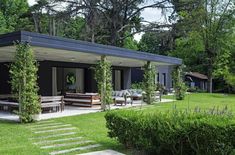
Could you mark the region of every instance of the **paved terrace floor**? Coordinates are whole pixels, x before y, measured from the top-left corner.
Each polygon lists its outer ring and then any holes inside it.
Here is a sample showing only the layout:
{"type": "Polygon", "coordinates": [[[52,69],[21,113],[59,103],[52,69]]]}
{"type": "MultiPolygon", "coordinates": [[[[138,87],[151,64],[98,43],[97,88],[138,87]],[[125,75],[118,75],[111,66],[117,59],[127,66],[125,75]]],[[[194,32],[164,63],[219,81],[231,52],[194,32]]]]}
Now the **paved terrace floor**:
{"type": "MultiPolygon", "coordinates": [[[[101,112],[101,109],[99,105],[91,107],[68,106],[65,106],[65,110],[62,112],[44,113],[39,115],[39,119],[37,120],[45,120],[55,118],[71,116],[79,115],[84,114],[99,112],[101,112]]],[[[16,121],[17,123],[19,120],[19,119],[18,115],[12,113],[0,111],[0,120],[16,121]]],[[[135,102],[131,105],[132,104],[122,105],[124,106],[118,105],[111,105],[110,109],[121,109],[134,107],[138,107],[146,105],[147,104],[143,103],[141,105],[141,101],[133,101],[135,102]]],[[[162,99],[162,103],[168,102],[172,102],[174,100],[170,99],[162,99]]]]}

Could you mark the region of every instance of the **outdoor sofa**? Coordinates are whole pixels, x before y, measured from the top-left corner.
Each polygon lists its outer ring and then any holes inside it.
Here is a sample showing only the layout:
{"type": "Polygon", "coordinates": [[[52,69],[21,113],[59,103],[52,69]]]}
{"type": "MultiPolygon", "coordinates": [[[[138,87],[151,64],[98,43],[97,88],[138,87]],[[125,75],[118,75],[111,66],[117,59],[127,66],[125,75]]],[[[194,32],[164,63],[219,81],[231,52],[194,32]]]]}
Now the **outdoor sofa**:
{"type": "Polygon", "coordinates": [[[94,105],[99,105],[101,104],[100,99],[100,95],[99,97],[98,93],[84,93],[86,94],[80,93],[66,93],[64,97],[65,104],[68,104],[80,106],[91,107],[94,105]]]}
{"type": "MultiPolygon", "coordinates": [[[[142,102],[142,101],[146,101],[146,94],[143,90],[139,89],[126,89],[128,90],[114,91],[113,91],[112,95],[114,102],[115,105],[119,104],[124,105],[122,104],[127,105],[125,104],[129,103],[133,104],[133,101],[137,101],[138,100],[142,102]]],[[[154,98],[155,101],[161,101],[161,92],[159,91],[155,91],[154,98]]]]}

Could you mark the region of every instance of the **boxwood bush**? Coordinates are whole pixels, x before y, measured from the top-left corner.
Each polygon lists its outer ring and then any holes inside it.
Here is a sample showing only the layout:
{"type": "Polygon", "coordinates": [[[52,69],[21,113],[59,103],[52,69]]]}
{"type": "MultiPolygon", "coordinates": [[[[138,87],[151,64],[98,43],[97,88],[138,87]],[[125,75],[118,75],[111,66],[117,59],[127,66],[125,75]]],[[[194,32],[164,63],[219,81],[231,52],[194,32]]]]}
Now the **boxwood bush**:
{"type": "Polygon", "coordinates": [[[108,112],[105,117],[107,122],[108,133],[110,137],[115,138],[127,147],[143,151],[148,154],[183,155],[197,154],[198,155],[207,155],[211,154],[215,155],[224,154],[231,154],[235,146],[235,124],[231,117],[225,116],[212,115],[204,113],[196,113],[176,112],[147,114],[132,110],[119,110],[108,112]]]}

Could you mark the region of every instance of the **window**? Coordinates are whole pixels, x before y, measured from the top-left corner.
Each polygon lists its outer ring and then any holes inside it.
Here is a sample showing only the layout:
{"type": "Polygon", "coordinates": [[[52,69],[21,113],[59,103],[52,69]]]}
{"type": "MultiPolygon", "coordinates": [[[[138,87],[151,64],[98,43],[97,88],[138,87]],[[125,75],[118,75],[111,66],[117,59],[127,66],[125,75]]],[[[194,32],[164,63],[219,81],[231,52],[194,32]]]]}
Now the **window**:
{"type": "Polygon", "coordinates": [[[165,87],[166,85],[166,73],[162,73],[163,80],[162,78],[163,81],[162,83],[165,87]]]}
{"type": "Polygon", "coordinates": [[[157,73],[157,81],[159,84],[159,73],[157,73]]]}

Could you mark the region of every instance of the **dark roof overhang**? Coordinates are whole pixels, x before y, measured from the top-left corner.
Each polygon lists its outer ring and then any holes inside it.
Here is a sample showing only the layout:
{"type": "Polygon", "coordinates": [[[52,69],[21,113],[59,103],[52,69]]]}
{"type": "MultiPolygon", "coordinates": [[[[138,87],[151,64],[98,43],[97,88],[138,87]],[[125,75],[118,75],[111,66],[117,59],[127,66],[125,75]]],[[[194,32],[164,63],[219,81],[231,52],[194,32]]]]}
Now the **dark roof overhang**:
{"type": "Polygon", "coordinates": [[[111,46],[94,43],[84,41],[80,41],[66,38],[59,37],[36,33],[24,31],[17,31],[19,32],[14,32],[6,34],[0,35],[0,47],[3,46],[12,46],[16,41],[23,42],[29,42],[31,46],[34,46],[50,48],[65,50],[77,51],[82,52],[95,54],[100,55],[114,56],[119,57],[135,59],[147,61],[158,62],[165,63],[171,65],[181,65],[182,63],[182,59],[166,56],[137,51],[111,46]]]}

